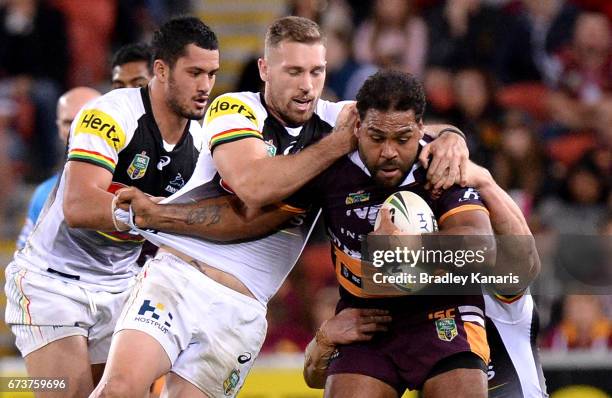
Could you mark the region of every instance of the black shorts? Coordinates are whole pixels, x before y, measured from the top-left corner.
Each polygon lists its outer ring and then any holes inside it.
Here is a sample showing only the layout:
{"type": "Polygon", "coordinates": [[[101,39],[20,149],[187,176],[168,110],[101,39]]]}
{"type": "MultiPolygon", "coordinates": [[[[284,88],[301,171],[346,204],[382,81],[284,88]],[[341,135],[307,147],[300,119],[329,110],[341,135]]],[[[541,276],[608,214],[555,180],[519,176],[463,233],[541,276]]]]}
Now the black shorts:
{"type": "Polygon", "coordinates": [[[421,389],[427,379],[443,372],[457,368],[475,368],[484,369],[489,360],[489,351],[484,324],[484,302],[482,296],[420,296],[418,297],[383,300],[354,300],[343,297],[338,303],[337,312],[348,307],[364,307],[388,309],[393,319],[387,332],[376,335],[372,340],[339,346],[330,364],[328,375],[347,373],[361,374],[376,378],[388,384],[397,390],[400,396],[407,387],[412,390],[421,389]],[[460,353],[469,353],[473,355],[454,357],[459,359],[446,363],[440,361],[460,353]]]}

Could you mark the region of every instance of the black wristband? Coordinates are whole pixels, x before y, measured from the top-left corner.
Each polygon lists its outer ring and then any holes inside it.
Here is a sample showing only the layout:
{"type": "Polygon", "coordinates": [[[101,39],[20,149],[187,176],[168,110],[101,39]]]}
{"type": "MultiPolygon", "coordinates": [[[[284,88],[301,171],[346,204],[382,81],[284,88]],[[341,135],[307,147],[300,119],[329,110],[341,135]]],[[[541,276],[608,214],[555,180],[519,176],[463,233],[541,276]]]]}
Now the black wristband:
{"type": "Polygon", "coordinates": [[[450,132],[456,134],[460,136],[465,140],[466,140],[466,135],[460,130],[456,128],[443,128],[438,134],[438,136],[440,136],[444,133],[446,132],[450,132]]]}

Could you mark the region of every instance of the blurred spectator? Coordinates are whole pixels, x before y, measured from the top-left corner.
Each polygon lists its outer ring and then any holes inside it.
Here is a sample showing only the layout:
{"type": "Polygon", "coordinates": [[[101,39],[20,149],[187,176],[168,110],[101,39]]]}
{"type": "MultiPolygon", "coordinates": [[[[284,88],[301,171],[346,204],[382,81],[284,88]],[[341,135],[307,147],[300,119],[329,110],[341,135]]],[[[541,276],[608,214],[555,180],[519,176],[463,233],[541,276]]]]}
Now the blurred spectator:
{"type": "Polygon", "coordinates": [[[11,159],[11,141],[14,134],[11,128],[11,123],[16,111],[16,105],[11,100],[0,98],[0,186],[2,186],[2,195],[0,195],[0,237],[6,233],[5,228],[7,227],[6,220],[7,206],[15,188],[15,184],[13,172],[14,168],[11,159]]]}
{"type": "Polygon", "coordinates": [[[604,13],[612,21],[612,3],[608,0],[571,0],[576,4],[580,6],[583,10],[599,12],[604,13]]]}
{"type": "Polygon", "coordinates": [[[70,55],[69,86],[96,86],[106,80],[108,56],[110,52],[110,43],[115,24],[116,12],[116,0],[54,0],[54,3],[65,13],[68,23],[68,31],[70,55]]]}
{"type": "Polygon", "coordinates": [[[431,67],[426,70],[423,82],[427,99],[427,116],[429,120],[447,120],[451,117],[449,113],[454,105],[453,82],[453,74],[450,69],[438,67],[431,67]]]}
{"type": "Polygon", "coordinates": [[[65,24],[64,18],[61,12],[49,5],[45,0],[7,0],[0,10],[0,75],[9,76],[25,75],[33,79],[49,79],[62,88],[65,83],[68,59],[65,24]]]}
{"type": "Polygon", "coordinates": [[[451,113],[451,123],[459,127],[462,131],[466,132],[468,145],[471,159],[487,168],[491,168],[493,153],[499,145],[502,113],[495,101],[493,94],[493,84],[486,72],[478,69],[469,68],[461,70],[455,74],[453,84],[455,107],[451,113]]]}
{"type": "Polygon", "coordinates": [[[506,113],[504,127],[501,137],[500,149],[494,154],[493,173],[495,179],[504,190],[508,191],[519,205],[525,215],[529,217],[533,203],[538,193],[544,173],[544,152],[539,143],[532,120],[526,115],[519,111],[511,110],[506,113]]]}
{"type": "Polygon", "coordinates": [[[112,89],[123,88],[145,87],[152,77],[153,55],[150,46],[143,44],[136,43],[132,44],[128,44],[122,47],[114,54],[111,66],[112,67],[111,74],[112,89]]]}
{"type": "Polygon", "coordinates": [[[605,201],[609,193],[610,172],[604,173],[600,170],[592,157],[592,154],[588,154],[570,170],[564,181],[559,195],[550,196],[543,200],[538,210],[539,216],[542,223],[551,228],[556,232],[562,234],[572,234],[591,235],[596,233],[599,221],[606,212],[606,205],[605,201]]]}
{"type": "Polygon", "coordinates": [[[523,8],[509,19],[505,25],[507,30],[499,47],[497,74],[503,83],[513,83],[525,81],[549,81],[554,74],[554,64],[553,57],[562,47],[570,42],[574,24],[578,15],[578,9],[564,0],[522,0],[523,8]]]}
{"type": "Polygon", "coordinates": [[[327,38],[327,66],[326,87],[330,90],[333,95],[335,100],[355,100],[357,92],[365,80],[376,71],[376,67],[370,64],[363,64],[355,61],[352,55],[351,40],[350,31],[342,30],[339,28],[333,28],[326,32],[327,38]]]}
{"type": "Polygon", "coordinates": [[[480,67],[489,68],[494,65],[496,51],[500,41],[501,28],[505,26],[503,15],[498,9],[484,4],[479,0],[446,0],[426,12],[426,19],[429,30],[429,48],[427,56],[427,65],[453,70],[466,67],[480,67]]]}
{"type": "Polygon", "coordinates": [[[23,139],[29,146],[31,153],[28,153],[30,170],[28,170],[35,179],[47,177],[56,161],[57,148],[55,136],[54,117],[55,104],[65,84],[69,56],[67,50],[66,29],[63,14],[42,0],[8,0],[0,8],[0,76],[3,94],[12,98],[18,105],[17,113],[23,115],[27,114],[27,118],[22,118],[18,127],[23,139]]]}
{"type": "Polygon", "coordinates": [[[586,295],[570,295],[565,298],[563,305],[563,314],[560,324],[551,330],[544,339],[543,346],[551,349],[558,350],[588,349],[593,350],[605,350],[612,347],[612,325],[610,321],[604,314],[602,310],[602,306],[598,296],[586,295]]]}
{"type": "Polygon", "coordinates": [[[366,64],[374,64],[381,67],[400,69],[420,77],[423,75],[428,43],[428,34],[426,25],[422,18],[418,16],[412,0],[377,0],[374,5],[373,16],[360,25],[355,35],[354,42],[355,59],[359,62],[366,64]]]}
{"type": "Polygon", "coordinates": [[[570,47],[561,52],[557,58],[559,66],[559,73],[553,81],[554,90],[549,99],[549,104],[551,116],[555,121],[573,130],[585,129],[594,127],[595,114],[604,99],[609,98],[612,93],[612,43],[610,35],[610,24],[605,15],[594,13],[584,13],[577,20],[572,43],[570,47]]]}

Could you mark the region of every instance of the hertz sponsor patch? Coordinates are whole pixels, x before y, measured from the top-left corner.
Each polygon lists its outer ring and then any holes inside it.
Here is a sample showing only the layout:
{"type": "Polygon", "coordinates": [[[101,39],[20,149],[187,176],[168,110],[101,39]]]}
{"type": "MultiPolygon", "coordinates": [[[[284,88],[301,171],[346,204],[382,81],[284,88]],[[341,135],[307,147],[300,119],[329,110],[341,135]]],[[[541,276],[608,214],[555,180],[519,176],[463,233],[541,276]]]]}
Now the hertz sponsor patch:
{"type": "Polygon", "coordinates": [[[126,140],[126,135],[118,123],[109,115],[102,111],[95,109],[91,109],[83,112],[76,126],[75,135],[82,134],[91,134],[100,137],[108,144],[118,151],[124,147],[126,140]]]}
{"type": "Polygon", "coordinates": [[[218,117],[226,115],[238,114],[245,117],[258,127],[257,117],[251,107],[242,101],[236,98],[228,96],[220,96],[210,106],[207,111],[206,122],[208,124],[218,117]]]}

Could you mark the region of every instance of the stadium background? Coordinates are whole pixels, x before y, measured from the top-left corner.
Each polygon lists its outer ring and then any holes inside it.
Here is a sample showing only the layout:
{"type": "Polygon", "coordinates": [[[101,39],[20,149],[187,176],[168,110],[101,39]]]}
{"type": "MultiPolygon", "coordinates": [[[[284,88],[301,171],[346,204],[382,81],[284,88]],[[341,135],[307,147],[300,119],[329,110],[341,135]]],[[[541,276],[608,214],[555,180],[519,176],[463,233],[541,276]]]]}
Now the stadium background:
{"type": "MultiPolygon", "coordinates": [[[[501,186],[510,192],[522,208],[539,240],[544,270],[536,284],[541,315],[542,359],[552,397],[612,397],[612,297],[605,295],[567,295],[558,267],[584,269],[584,264],[566,264],[559,236],[612,235],[612,196],[610,192],[612,161],[612,2],[605,0],[304,0],[300,1],[260,0],[0,0],[0,215],[0,263],[9,263],[33,187],[51,174],[63,150],[55,137],[55,104],[59,95],[70,87],[85,85],[109,91],[111,53],[125,43],[149,40],[155,27],[174,14],[198,14],[220,37],[221,67],[214,93],[260,89],[255,60],[261,52],[266,26],[277,16],[296,14],[317,20],[328,34],[328,76],[324,97],[331,99],[352,99],[364,78],[378,67],[396,67],[414,73],[424,80],[429,100],[426,120],[451,122],[467,133],[472,158],[490,169],[501,186]]],[[[321,321],[332,315],[336,295],[328,246],[320,229],[276,298],[270,303],[268,336],[256,368],[241,395],[245,397],[318,397],[322,393],[308,389],[301,380],[301,353],[321,321]]],[[[0,376],[24,372],[7,326],[0,324],[0,376]]],[[[604,293],[611,293],[612,255],[597,267],[597,278],[603,278],[604,293]]]]}

